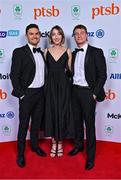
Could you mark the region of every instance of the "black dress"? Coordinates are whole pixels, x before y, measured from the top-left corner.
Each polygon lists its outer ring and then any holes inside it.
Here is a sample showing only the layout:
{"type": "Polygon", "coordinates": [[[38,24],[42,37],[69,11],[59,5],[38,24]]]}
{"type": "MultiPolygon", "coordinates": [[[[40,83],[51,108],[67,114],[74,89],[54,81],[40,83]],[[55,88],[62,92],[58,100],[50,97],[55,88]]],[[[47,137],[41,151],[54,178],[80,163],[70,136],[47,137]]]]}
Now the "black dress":
{"type": "Polygon", "coordinates": [[[46,96],[45,115],[45,136],[47,137],[51,137],[55,138],[56,141],[62,140],[67,137],[70,138],[74,138],[74,128],[72,115],[71,104],[71,84],[69,81],[69,80],[66,75],[65,70],[67,65],[68,57],[67,51],[64,52],[60,58],[56,61],[53,57],[49,51],[47,51],[46,57],[48,73],[46,88],[46,96]]]}

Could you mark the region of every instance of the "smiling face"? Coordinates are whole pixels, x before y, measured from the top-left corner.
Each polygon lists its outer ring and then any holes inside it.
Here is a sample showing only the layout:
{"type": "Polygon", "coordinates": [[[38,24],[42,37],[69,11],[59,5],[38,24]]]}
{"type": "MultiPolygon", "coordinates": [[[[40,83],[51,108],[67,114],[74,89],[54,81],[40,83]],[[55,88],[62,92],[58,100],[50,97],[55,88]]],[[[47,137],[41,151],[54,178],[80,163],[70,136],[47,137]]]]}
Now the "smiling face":
{"type": "Polygon", "coordinates": [[[50,37],[50,43],[56,45],[60,45],[64,44],[65,38],[65,36],[63,30],[60,26],[57,25],[55,26],[51,29],[49,39],[50,37]]]}
{"type": "Polygon", "coordinates": [[[74,34],[74,38],[77,45],[77,46],[81,47],[82,46],[87,42],[87,38],[88,36],[86,31],[84,30],[86,29],[81,28],[77,28],[76,30],[75,28],[74,34]]]}
{"type": "Polygon", "coordinates": [[[36,47],[37,45],[40,41],[40,31],[36,28],[30,28],[30,30],[29,28],[26,34],[26,36],[29,44],[30,43],[32,45],[36,47]]]}
{"type": "Polygon", "coordinates": [[[53,29],[51,39],[53,44],[57,45],[61,45],[62,41],[62,35],[57,29],[53,29]]]}

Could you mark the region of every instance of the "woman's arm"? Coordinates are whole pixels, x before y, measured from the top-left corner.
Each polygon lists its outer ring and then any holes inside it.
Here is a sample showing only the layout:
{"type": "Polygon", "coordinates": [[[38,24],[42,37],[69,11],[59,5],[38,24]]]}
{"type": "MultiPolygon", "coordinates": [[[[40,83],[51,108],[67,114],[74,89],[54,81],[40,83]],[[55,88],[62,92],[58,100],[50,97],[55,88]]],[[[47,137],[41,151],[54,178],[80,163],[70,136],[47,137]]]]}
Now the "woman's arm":
{"type": "Polygon", "coordinates": [[[72,53],[70,49],[68,47],[67,51],[68,57],[68,65],[70,72],[71,70],[72,58],[72,53]]]}
{"type": "Polygon", "coordinates": [[[47,47],[44,51],[44,56],[46,61],[46,55],[48,50],[47,47]]]}

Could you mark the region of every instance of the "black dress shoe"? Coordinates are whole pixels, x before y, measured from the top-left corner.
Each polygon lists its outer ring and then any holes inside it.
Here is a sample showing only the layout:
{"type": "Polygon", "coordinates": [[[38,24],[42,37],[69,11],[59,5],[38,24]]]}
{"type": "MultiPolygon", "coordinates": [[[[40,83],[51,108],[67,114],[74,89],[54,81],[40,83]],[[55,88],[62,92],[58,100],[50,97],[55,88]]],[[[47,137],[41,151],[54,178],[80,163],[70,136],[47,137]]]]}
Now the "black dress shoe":
{"type": "Polygon", "coordinates": [[[84,148],[83,147],[81,148],[75,148],[71,150],[68,154],[69,156],[73,156],[79,153],[79,152],[83,152],[84,148]]]}
{"type": "Polygon", "coordinates": [[[39,147],[36,148],[35,148],[30,149],[38,155],[44,157],[48,155],[39,147]]]}
{"type": "Polygon", "coordinates": [[[25,166],[25,160],[23,155],[19,156],[18,156],[16,161],[18,166],[22,168],[25,166]]]}
{"type": "Polygon", "coordinates": [[[94,162],[91,162],[87,161],[85,167],[86,170],[89,170],[93,168],[94,166],[94,162]]]}

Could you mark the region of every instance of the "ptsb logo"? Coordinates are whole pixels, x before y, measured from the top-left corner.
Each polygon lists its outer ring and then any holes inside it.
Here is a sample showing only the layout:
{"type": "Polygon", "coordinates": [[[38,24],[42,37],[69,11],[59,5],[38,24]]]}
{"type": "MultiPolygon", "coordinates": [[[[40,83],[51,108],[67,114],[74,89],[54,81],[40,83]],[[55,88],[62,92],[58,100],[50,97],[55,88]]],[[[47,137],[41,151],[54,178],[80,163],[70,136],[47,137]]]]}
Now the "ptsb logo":
{"type": "Polygon", "coordinates": [[[0,90],[0,100],[3,100],[7,98],[7,93],[1,89],[0,90]]]}
{"type": "Polygon", "coordinates": [[[45,7],[39,8],[34,8],[34,18],[35,20],[40,17],[53,17],[51,16],[55,17],[59,16],[60,12],[59,9],[55,8],[55,7],[53,4],[51,8],[43,8],[45,7]]]}
{"type": "Polygon", "coordinates": [[[106,16],[111,15],[117,15],[119,13],[120,9],[119,5],[114,5],[114,3],[112,3],[111,6],[106,7],[104,6],[103,6],[92,8],[92,19],[93,19],[97,18],[95,17],[100,15],[103,16],[108,15],[106,16]]]}
{"type": "Polygon", "coordinates": [[[116,97],[116,93],[114,92],[110,89],[106,92],[106,98],[104,99],[109,100],[114,100],[116,97]]]}

